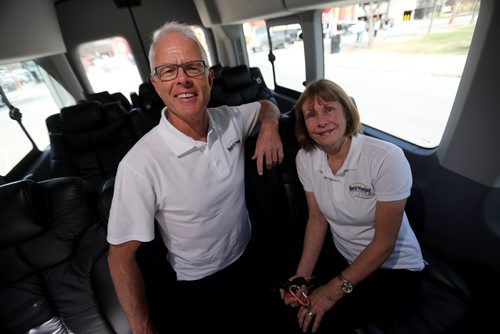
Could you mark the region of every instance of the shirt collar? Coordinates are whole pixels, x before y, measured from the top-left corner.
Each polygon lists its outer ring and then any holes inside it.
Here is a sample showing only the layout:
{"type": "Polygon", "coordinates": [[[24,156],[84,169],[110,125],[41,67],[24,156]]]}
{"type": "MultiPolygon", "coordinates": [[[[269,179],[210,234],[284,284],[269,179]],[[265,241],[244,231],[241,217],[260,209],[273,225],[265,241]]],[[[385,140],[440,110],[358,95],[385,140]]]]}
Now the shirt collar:
{"type": "Polygon", "coordinates": [[[181,132],[172,125],[168,120],[166,116],[166,106],[162,112],[160,122],[158,127],[160,135],[163,140],[175,155],[179,157],[196,150],[203,150],[207,145],[210,150],[216,141],[220,139],[221,143],[228,151],[232,151],[235,146],[242,145],[242,139],[233,126],[230,126],[230,119],[226,115],[232,111],[223,112],[219,109],[215,108],[207,108],[209,123],[207,137],[207,143],[196,141],[181,132]]]}
{"type": "MultiPolygon", "coordinates": [[[[337,173],[337,177],[338,176],[344,175],[346,171],[350,170],[354,170],[358,168],[358,164],[363,144],[362,135],[356,135],[352,137],[351,143],[347,157],[343,164],[341,168],[337,173]]],[[[334,176],[328,164],[327,158],[325,153],[321,148],[316,148],[314,153],[313,164],[313,169],[320,172],[325,175],[334,176]]]]}
{"type": "MultiPolygon", "coordinates": [[[[197,141],[186,135],[173,126],[168,120],[166,116],[167,108],[165,107],[162,111],[160,121],[158,125],[158,129],[160,136],[165,143],[171,150],[175,155],[179,157],[195,150],[202,150],[207,144],[197,141]]],[[[207,139],[209,142],[208,138],[212,137],[213,127],[213,123],[209,113],[209,126],[207,135],[207,139]]]]}

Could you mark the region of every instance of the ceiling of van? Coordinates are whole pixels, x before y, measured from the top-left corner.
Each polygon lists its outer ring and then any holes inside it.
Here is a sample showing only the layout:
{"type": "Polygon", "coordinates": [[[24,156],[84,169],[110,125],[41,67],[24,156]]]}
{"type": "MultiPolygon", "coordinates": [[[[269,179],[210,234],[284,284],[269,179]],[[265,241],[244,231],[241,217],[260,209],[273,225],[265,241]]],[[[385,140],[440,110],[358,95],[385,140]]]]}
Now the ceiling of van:
{"type": "Polygon", "coordinates": [[[328,0],[254,0],[250,1],[246,0],[193,0],[204,25],[210,27],[215,25],[240,23],[246,21],[264,18],[268,19],[276,17],[289,15],[299,11],[322,8],[332,4],[339,5],[343,5],[363,2],[358,0],[342,0],[340,1],[328,0]]]}
{"type": "Polygon", "coordinates": [[[0,1],[0,39],[1,43],[0,54],[0,63],[4,64],[42,57],[49,55],[64,53],[66,49],[60,30],[54,6],[54,0],[18,0],[14,1],[0,1]]]}

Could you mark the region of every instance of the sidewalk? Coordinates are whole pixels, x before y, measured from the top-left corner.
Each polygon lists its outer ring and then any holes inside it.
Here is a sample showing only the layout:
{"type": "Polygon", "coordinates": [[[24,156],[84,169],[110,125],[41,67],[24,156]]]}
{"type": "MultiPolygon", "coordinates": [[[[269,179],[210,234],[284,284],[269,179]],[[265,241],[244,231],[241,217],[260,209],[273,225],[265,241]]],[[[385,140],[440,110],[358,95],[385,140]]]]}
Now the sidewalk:
{"type": "Polygon", "coordinates": [[[339,53],[325,55],[325,68],[331,68],[360,69],[373,71],[417,73],[436,76],[457,77],[461,77],[467,56],[463,55],[438,55],[440,54],[425,55],[421,54],[417,55],[410,54],[388,53],[363,49],[354,49],[349,50],[343,50],[339,53]]]}

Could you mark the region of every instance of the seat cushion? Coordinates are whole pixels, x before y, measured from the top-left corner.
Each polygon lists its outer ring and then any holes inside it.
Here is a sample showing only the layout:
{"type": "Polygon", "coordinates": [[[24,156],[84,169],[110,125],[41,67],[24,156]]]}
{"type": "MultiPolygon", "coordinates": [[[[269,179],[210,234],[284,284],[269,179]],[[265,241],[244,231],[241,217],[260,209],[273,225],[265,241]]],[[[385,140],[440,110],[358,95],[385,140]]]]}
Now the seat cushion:
{"type": "Polygon", "coordinates": [[[112,327],[102,312],[94,287],[99,284],[92,273],[96,262],[106,254],[108,245],[106,241],[106,228],[98,218],[96,210],[90,201],[88,186],[81,178],[60,178],[37,183],[30,180],[25,180],[0,186],[0,236],[0,266],[5,269],[0,272],[0,333],[25,333],[34,328],[38,328],[39,332],[48,332],[50,326],[59,323],[75,333],[113,333],[112,327]]]}

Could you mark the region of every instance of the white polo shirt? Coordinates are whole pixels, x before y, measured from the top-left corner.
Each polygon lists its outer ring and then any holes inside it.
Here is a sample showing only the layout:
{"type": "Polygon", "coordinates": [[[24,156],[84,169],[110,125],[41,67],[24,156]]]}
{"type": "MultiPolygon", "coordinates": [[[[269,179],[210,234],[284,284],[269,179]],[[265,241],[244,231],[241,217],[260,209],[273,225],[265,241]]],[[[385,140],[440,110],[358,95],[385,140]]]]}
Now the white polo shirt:
{"type": "MultiPolygon", "coordinates": [[[[410,194],[412,182],[411,168],[402,150],[394,144],[360,134],[353,137],[348,155],[343,165],[335,176],[329,166],[325,152],[318,148],[306,153],[302,148],[297,154],[296,163],[299,177],[306,192],[313,192],[320,209],[329,223],[331,231],[336,247],[349,263],[352,263],[373,239],[375,230],[375,210],[377,201],[392,201],[407,198],[410,194]]],[[[421,250],[418,242],[405,213],[397,239],[394,251],[381,267],[397,269],[422,270],[424,266],[421,250]]]]}
{"type": "Polygon", "coordinates": [[[206,142],[196,141],[180,132],[167,120],[164,110],[159,124],[142,138],[126,155],[119,165],[115,182],[114,194],[109,218],[107,239],[110,244],[119,244],[132,240],[147,242],[154,239],[154,219],[158,220],[161,235],[168,250],[168,260],[176,272],[178,280],[196,280],[212,274],[231,264],[242,255],[251,236],[251,227],[245,202],[244,181],[244,141],[256,125],[261,104],[256,102],[236,107],[208,108],[209,128],[206,142]]]}

